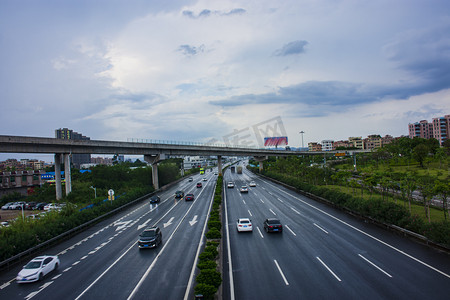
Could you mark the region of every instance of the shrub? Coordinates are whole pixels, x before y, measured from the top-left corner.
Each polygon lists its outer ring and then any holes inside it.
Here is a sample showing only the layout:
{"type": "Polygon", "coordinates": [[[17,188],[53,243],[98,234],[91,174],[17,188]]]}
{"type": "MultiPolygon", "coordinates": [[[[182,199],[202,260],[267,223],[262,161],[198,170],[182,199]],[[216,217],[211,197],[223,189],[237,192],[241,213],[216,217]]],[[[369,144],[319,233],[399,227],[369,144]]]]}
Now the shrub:
{"type": "Polygon", "coordinates": [[[201,294],[205,300],[210,300],[214,299],[214,296],[217,290],[214,286],[202,283],[200,283],[196,285],[194,289],[196,295],[201,294]]]}
{"type": "Polygon", "coordinates": [[[204,252],[208,252],[212,254],[214,258],[215,259],[218,255],[218,251],[216,246],[207,246],[206,248],[205,246],[204,252]]]}
{"type": "Polygon", "coordinates": [[[212,229],[211,229],[206,233],[206,237],[209,239],[219,239],[221,238],[221,234],[220,231],[215,228],[212,229]]]}
{"type": "Polygon", "coordinates": [[[216,262],[211,260],[203,260],[205,261],[200,261],[197,266],[200,270],[205,269],[215,269],[217,266],[216,262]]]}
{"type": "Polygon", "coordinates": [[[200,285],[202,283],[216,287],[216,289],[219,287],[222,281],[221,274],[215,269],[202,269],[197,277],[197,281],[200,285]]]}

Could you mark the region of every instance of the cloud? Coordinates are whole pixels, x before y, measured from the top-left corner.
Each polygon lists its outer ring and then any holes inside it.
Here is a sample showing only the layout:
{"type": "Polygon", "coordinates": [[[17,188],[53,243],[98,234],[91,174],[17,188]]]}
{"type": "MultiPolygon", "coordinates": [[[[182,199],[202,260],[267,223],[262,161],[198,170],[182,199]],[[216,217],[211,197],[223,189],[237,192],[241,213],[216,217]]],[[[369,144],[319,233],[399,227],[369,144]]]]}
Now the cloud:
{"type": "Polygon", "coordinates": [[[307,41],[301,40],[296,40],[298,41],[293,41],[286,44],[281,48],[276,50],[274,53],[275,56],[284,56],[300,54],[305,52],[305,47],[308,43],[307,41]]]}
{"type": "Polygon", "coordinates": [[[196,15],[193,11],[189,10],[185,10],[181,13],[185,16],[193,19],[206,18],[212,16],[212,15],[223,16],[241,15],[246,13],[246,10],[242,8],[235,8],[228,11],[216,10],[212,11],[208,9],[204,9],[202,10],[196,15]]]}
{"type": "Polygon", "coordinates": [[[178,51],[182,53],[186,56],[194,56],[205,51],[205,47],[206,46],[202,45],[198,47],[187,45],[180,45],[177,50],[178,51]]]}

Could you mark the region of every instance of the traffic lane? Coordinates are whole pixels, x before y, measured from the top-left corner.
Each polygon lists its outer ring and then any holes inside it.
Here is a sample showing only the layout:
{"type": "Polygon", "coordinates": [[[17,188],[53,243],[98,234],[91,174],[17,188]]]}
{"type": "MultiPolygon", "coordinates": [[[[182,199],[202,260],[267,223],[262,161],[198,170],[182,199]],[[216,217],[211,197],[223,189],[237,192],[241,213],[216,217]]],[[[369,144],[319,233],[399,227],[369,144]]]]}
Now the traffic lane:
{"type": "Polygon", "coordinates": [[[211,189],[198,196],[194,202],[184,203],[192,208],[181,221],[174,232],[173,236],[166,242],[166,246],[152,266],[148,267],[145,275],[130,296],[133,299],[147,299],[151,298],[160,299],[182,299],[186,292],[192,269],[195,268],[194,262],[199,250],[199,245],[203,235],[213,197],[213,185],[211,189]]]}

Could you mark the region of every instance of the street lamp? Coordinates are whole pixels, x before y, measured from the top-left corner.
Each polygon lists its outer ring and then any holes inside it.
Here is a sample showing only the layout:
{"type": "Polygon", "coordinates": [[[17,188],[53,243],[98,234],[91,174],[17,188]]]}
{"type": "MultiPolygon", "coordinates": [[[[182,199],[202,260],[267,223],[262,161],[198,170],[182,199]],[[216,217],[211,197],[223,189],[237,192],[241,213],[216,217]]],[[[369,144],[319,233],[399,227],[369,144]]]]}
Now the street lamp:
{"type": "Polygon", "coordinates": [[[299,132],[301,134],[302,138],[302,148],[304,148],[303,138],[303,134],[305,133],[303,130],[299,132]]]}
{"type": "Polygon", "coordinates": [[[95,195],[95,200],[97,197],[96,192],[96,188],[92,186],[89,187],[93,189],[94,189],[95,195]]]}

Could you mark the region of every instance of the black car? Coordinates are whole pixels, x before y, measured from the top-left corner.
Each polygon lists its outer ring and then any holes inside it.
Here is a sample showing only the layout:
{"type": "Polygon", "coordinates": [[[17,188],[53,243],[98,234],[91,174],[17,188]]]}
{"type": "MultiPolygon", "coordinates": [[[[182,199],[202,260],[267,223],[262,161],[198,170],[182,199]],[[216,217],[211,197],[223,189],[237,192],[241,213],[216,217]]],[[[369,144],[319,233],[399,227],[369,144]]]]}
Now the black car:
{"type": "Polygon", "coordinates": [[[265,220],[263,224],[266,232],[282,232],[283,228],[282,224],[281,223],[278,219],[273,218],[269,218],[265,220]]]}
{"type": "Polygon", "coordinates": [[[196,186],[197,188],[201,188],[202,187],[202,183],[200,182],[198,182],[196,186]]]}
{"type": "Polygon", "coordinates": [[[44,210],[44,207],[48,204],[46,203],[38,203],[35,207],[36,210],[44,210]]]}
{"type": "Polygon", "coordinates": [[[152,227],[144,230],[139,236],[138,242],[138,246],[140,249],[147,248],[153,248],[158,246],[162,241],[162,234],[159,227],[152,227]]]}
{"type": "Polygon", "coordinates": [[[159,203],[160,201],[160,197],[155,195],[150,198],[150,202],[151,204],[155,203],[159,203]]]}
{"type": "Polygon", "coordinates": [[[175,198],[183,198],[184,196],[184,192],[182,191],[176,191],[175,196],[175,198]]]}

